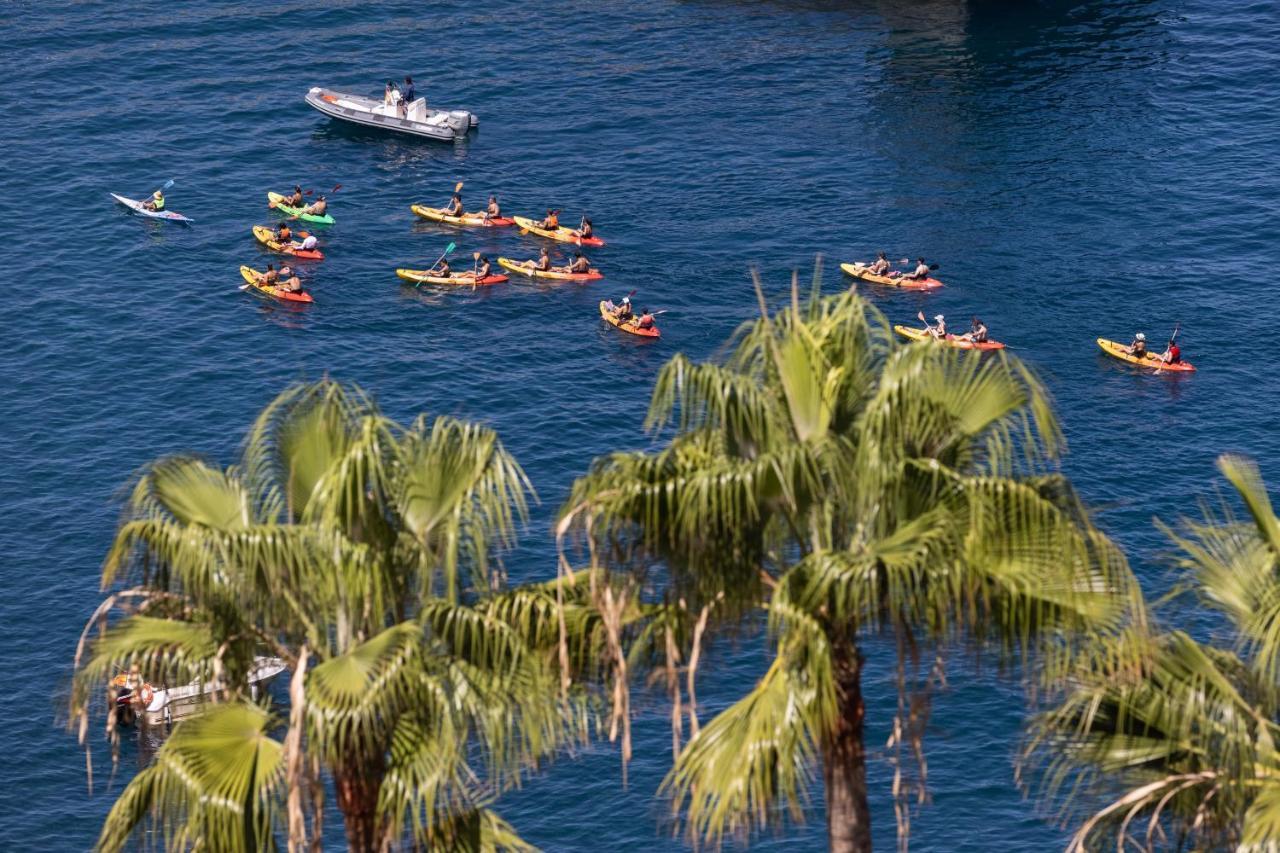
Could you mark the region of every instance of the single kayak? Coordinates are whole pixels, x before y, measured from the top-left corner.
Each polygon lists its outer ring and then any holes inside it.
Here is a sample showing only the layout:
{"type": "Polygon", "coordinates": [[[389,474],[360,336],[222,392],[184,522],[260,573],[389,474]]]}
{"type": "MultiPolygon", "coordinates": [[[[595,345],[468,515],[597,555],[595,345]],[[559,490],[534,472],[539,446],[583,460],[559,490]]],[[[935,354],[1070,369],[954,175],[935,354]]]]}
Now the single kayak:
{"type": "Polygon", "coordinates": [[[652,338],[660,338],[660,331],[655,327],[644,329],[639,327],[634,317],[626,321],[621,321],[612,313],[613,303],[607,300],[602,300],[599,304],[600,314],[608,323],[621,330],[635,335],[652,338]]]}
{"type": "Polygon", "coordinates": [[[978,343],[962,339],[948,333],[942,340],[935,338],[925,329],[916,328],[899,325],[893,325],[894,331],[901,335],[914,341],[935,341],[954,348],[987,351],[1005,349],[1005,344],[990,340],[978,343]]]}
{"type": "Polygon", "coordinates": [[[118,202],[132,209],[135,213],[152,218],[185,223],[190,223],[194,221],[174,211],[154,211],[143,208],[144,202],[124,197],[114,193],[110,193],[118,202]]]}
{"type": "Polygon", "coordinates": [[[572,273],[554,269],[546,271],[537,270],[525,265],[521,262],[506,258],[500,257],[496,260],[500,266],[513,272],[530,277],[562,280],[587,281],[602,279],[603,275],[598,269],[592,268],[588,273],[572,273]]]}
{"type": "Polygon", "coordinates": [[[435,275],[429,275],[428,271],[399,268],[395,271],[398,278],[418,284],[424,283],[447,286],[487,286],[507,282],[508,276],[497,274],[492,274],[477,280],[473,279],[473,274],[468,272],[456,273],[446,277],[435,275]]]}
{"type": "Polygon", "coordinates": [[[277,287],[261,284],[258,278],[259,273],[247,266],[241,266],[240,271],[242,276],[255,290],[278,299],[291,302],[310,303],[314,301],[311,295],[305,292],[289,292],[277,287]]]}
{"type": "Polygon", "coordinates": [[[448,215],[442,209],[418,205],[411,205],[411,211],[417,215],[426,219],[438,222],[462,226],[477,227],[504,227],[516,224],[514,219],[503,217],[492,217],[485,221],[483,213],[466,213],[461,216],[448,215]]]}
{"type": "Polygon", "coordinates": [[[1124,344],[1102,338],[1097,338],[1097,345],[1107,354],[1120,360],[1139,367],[1163,371],[1188,372],[1194,372],[1195,368],[1188,362],[1183,361],[1167,364],[1160,360],[1158,356],[1150,354],[1140,357],[1135,356],[1127,352],[1127,348],[1124,344]]]}
{"type": "Polygon", "coordinates": [[[283,244],[274,239],[274,233],[269,229],[263,226],[252,226],[252,232],[256,239],[274,251],[293,256],[301,259],[322,260],[324,256],[319,250],[304,250],[292,244],[283,244]]]}
{"type": "Polygon", "coordinates": [[[269,207],[280,211],[305,221],[322,224],[334,224],[334,219],[327,213],[319,216],[303,212],[304,208],[293,207],[282,203],[285,197],[275,192],[268,192],[269,207]]]}
{"type": "Polygon", "coordinates": [[[526,217],[515,216],[512,221],[524,231],[562,242],[573,243],[579,245],[600,247],[606,245],[601,238],[595,236],[584,238],[578,236],[577,232],[564,226],[560,226],[553,231],[539,227],[535,221],[526,217]]]}
{"type": "Polygon", "coordinates": [[[856,278],[884,285],[906,289],[921,290],[937,289],[943,286],[942,282],[933,278],[918,280],[901,277],[892,277],[871,273],[866,265],[859,263],[844,263],[839,266],[844,272],[856,278]]]}

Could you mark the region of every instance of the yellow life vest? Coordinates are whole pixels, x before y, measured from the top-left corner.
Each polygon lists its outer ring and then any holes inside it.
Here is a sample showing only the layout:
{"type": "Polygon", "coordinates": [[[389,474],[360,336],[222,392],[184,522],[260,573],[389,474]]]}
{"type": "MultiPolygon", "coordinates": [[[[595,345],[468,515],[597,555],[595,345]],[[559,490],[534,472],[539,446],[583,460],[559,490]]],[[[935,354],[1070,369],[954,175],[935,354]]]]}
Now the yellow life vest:
{"type": "Polygon", "coordinates": [[[165,200],[161,194],[157,196],[153,196],[152,201],[155,210],[160,211],[164,209],[165,200]]]}

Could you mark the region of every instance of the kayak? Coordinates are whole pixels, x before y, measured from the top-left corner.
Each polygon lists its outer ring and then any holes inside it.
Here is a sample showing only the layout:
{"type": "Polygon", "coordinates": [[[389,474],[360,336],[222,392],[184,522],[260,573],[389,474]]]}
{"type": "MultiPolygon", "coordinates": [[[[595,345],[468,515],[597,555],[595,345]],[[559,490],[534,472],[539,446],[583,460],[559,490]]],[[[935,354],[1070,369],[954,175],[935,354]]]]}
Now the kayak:
{"type": "Polygon", "coordinates": [[[262,226],[252,226],[252,232],[256,239],[274,251],[294,256],[300,259],[322,260],[324,256],[319,250],[305,250],[298,248],[291,244],[283,244],[274,239],[274,233],[269,229],[262,226]]]}
{"type": "Polygon", "coordinates": [[[599,304],[599,308],[602,318],[615,327],[625,332],[643,337],[656,338],[660,337],[660,331],[655,327],[643,329],[638,326],[634,318],[624,322],[617,319],[611,312],[612,302],[607,300],[602,300],[599,304]]]}
{"type": "Polygon", "coordinates": [[[241,266],[240,271],[242,276],[255,290],[281,300],[291,302],[310,303],[314,301],[311,295],[305,292],[289,292],[277,287],[262,285],[258,280],[259,273],[247,266],[241,266]]]}
{"type": "Polygon", "coordinates": [[[334,218],[327,213],[321,216],[302,212],[304,208],[293,207],[282,203],[285,197],[275,192],[268,192],[269,207],[280,211],[305,221],[322,224],[334,224],[334,218]]]}
{"type": "Polygon", "coordinates": [[[893,325],[894,331],[901,335],[914,341],[936,341],[958,349],[963,349],[987,351],[1005,349],[1004,343],[989,340],[985,342],[977,343],[960,339],[954,335],[948,334],[940,341],[932,336],[926,329],[914,328],[901,325],[893,325]]]}
{"type": "Polygon", "coordinates": [[[467,213],[461,216],[447,215],[442,209],[418,205],[411,205],[411,211],[425,219],[450,224],[462,226],[487,227],[503,227],[515,224],[515,219],[503,217],[493,217],[486,222],[482,213],[467,213]]]}
{"type": "Polygon", "coordinates": [[[448,286],[487,286],[506,282],[510,279],[506,275],[492,274],[473,282],[472,273],[455,273],[447,277],[431,275],[425,270],[418,270],[399,268],[395,271],[398,278],[418,284],[423,283],[448,286]]]}
{"type": "Polygon", "coordinates": [[[1149,355],[1140,358],[1130,354],[1126,351],[1126,346],[1118,342],[1097,337],[1097,343],[1104,352],[1113,357],[1133,365],[1149,369],[1176,372],[1194,372],[1195,368],[1188,362],[1182,361],[1171,364],[1166,364],[1153,355],[1149,355]]]}
{"type": "Polygon", "coordinates": [[[554,232],[540,227],[533,220],[526,217],[516,216],[512,219],[522,230],[558,241],[580,245],[600,247],[606,245],[601,238],[595,236],[584,238],[579,237],[574,230],[560,225],[554,232]]]}
{"type": "Polygon", "coordinates": [[[496,260],[500,266],[518,274],[538,278],[579,281],[588,281],[601,279],[605,276],[593,267],[588,273],[572,273],[554,269],[548,271],[536,270],[521,263],[507,258],[500,257],[496,260]]]}
{"type": "Polygon", "coordinates": [[[135,213],[152,218],[185,223],[190,223],[194,221],[174,211],[153,211],[142,208],[144,202],[124,197],[114,193],[110,193],[118,202],[132,209],[135,213]]]}
{"type": "Polygon", "coordinates": [[[915,290],[926,290],[939,288],[943,286],[942,282],[931,277],[921,280],[917,280],[900,277],[895,278],[871,273],[866,265],[859,263],[844,263],[839,266],[844,272],[856,278],[884,285],[915,290]]]}

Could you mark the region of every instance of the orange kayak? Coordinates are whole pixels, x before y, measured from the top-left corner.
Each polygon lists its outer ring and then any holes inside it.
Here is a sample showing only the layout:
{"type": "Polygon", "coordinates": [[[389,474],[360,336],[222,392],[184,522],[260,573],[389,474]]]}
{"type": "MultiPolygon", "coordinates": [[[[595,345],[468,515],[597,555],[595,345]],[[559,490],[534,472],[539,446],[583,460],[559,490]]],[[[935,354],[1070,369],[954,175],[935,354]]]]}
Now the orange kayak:
{"type": "Polygon", "coordinates": [[[893,277],[875,274],[870,272],[866,265],[859,263],[844,263],[839,266],[844,272],[856,278],[875,283],[898,288],[917,290],[927,290],[939,288],[943,286],[942,282],[932,277],[920,280],[901,277],[893,277]]]}
{"type": "Polygon", "coordinates": [[[605,246],[604,240],[595,236],[584,238],[580,237],[575,230],[560,225],[554,232],[549,230],[539,227],[535,221],[526,217],[516,216],[513,221],[524,231],[562,242],[572,243],[585,246],[605,246]]]}
{"type": "Polygon", "coordinates": [[[1138,367],[1160,371],[1181,372],[1194,372],[1195,368],[1188,362],[1182,361],[1170,364],[1164,363],[1157,355],[1149,354],[1142,357],[1137,357],[1127,352],[1127,347],[1121,343],[1101,338],[1096,338],[1097,343],[1102,351],[1115,358],[1138,367]]]}
{"type": "Polygon", "coordinates": [[[503,227],[515,224],[515,219],[503,217],[493,217],[486,221],[483,213],[465,213],[461,216],[449,215],[442,209],[418,205],[411,205],[411,210],[417,215],[429,220],[455,225],[471,227],[503,227]]]}
{"type": "Polygon", "coordinates": [[[521,262],[499,256],[497,263],[502,267],[518,274],[538,278],[580,281],[588,281],[602,279],[603,275],[598,269],[592,268],[588,273],[572,273],[555,269],[544,271],[535,269],[525,265],[521,262]]]}
{"type": "Polygon", "coordinates": [[[274,238],[274,233],[266,227],[256,225],[251,228],[255,238],[272,250],[291,255],[300,259],[322,260],[324,256],[319,250],[305,250],[297,247],[292,244],[283,244],[274,238]]]}
{"type": "Polygon", "coordinates": [[[247,266],[240,266],[240,272],[246,282],[259,292],[284,301],[310,303],[314,301],[311,295],[305,292],[295,292],[287,291],[277,287],[262,284],[259,279],[259,273],[247,266]]]}
{"type": "Polygon", "coordinates": [[[612,306],[611,302],[602,300],[599,304],[599,308],[602,318],[615,327],[625,332],[643,337],[656,338],[660,337],[660,331],[655,327],[644,329],[639,327],[634,317],[624,322],[617,319],[610,310],[612,306]]]}
{"type": "Polygon", "coordinates": [[[1005,345],[997,341],[974,342],[958,338],[957,336],[949,334],[942,339],[935,338],[925,329],[916,328],[899,325],[893,325],[894,331],[906,338],[916,341],[934,341],[954,348],[986,351],[1004,349],[1005,345]]]}
{"type": "Polygon", "coordinates": [[[508,281],[508,277],[504,275],[491,274],[478,280],[474,280],[470,272],[454,273],[448,277],[427,274],[429,271],[398,268],[395,272],[399,278],[417,284],[429,284],[447,286],[485,286],[497,284],[508,281]]]}

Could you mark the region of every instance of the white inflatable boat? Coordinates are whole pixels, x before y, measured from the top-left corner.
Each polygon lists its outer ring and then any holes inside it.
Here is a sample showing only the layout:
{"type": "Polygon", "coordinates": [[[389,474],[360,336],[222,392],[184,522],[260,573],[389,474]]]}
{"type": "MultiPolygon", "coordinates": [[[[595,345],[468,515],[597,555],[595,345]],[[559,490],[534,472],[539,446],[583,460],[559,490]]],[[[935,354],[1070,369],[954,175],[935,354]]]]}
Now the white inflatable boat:
{"type": "Polygon", "coordinates": [[[464,110],[427,109],[425,98],[419,98],[406,105],[401,104],[387,105],[381,100],[314,87],[304,96],[307,103],[324,114],[333,118],[362,125],[421,136],[442,141],[450,141],[463,138],[469,130],[478,125],[478,120],[474,114],[464,110]]]}

